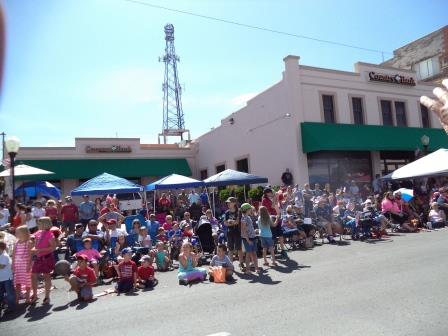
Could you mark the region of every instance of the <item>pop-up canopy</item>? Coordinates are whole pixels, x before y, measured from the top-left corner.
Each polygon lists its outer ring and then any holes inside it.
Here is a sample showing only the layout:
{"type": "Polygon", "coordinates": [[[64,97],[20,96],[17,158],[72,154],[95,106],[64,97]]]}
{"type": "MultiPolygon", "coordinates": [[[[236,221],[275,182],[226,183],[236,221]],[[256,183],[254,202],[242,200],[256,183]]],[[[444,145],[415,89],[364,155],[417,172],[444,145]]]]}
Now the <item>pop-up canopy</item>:
{"type": "Polygon", "coordinates": [[[387,175],[382,177],[382,179],[390,179],[394,180],[401,179],[408,179],[422,177],[439,176],[448,175],[448,149],[444,149],[442,148],[421,158],[402,167],[387,175]]]}
{"type": "Polygon", "coordinates": [[[204,180],[206,186],[216,186],[239,185],[243,185],[254,184],[267,183],[268,179],[267,178],[254,175],[229,169],[223,171],[204,180]]]}
{"type": "Polygon", "coordinates": [[[23,195],[29,197],[35,197],[39,194],[52,197],[56,199],[61,199],[61,191],[54,185],[47,181],[33,181],[24,183],[16,189],[15,194],[18,195],[23,195]]]}
{"type": "Polygon", "coordinates": [[[150,191],[164,189],[176,189],[191,188],[203,186],[206,184],[204,182],[180,175],[174,174],[170,174],[172,175],[167,176],[145,186],[145,190],[150,191]]]}
{"type": "Polygon", "coordinates": [[[143,187],[127,180],[107,173],[104,173],[87,181],[78,187],[71,191],[71,195],[82,195],[86,194],[95,195],[113,194],[126,193],[139,192],[143,190],[143,187]]]}

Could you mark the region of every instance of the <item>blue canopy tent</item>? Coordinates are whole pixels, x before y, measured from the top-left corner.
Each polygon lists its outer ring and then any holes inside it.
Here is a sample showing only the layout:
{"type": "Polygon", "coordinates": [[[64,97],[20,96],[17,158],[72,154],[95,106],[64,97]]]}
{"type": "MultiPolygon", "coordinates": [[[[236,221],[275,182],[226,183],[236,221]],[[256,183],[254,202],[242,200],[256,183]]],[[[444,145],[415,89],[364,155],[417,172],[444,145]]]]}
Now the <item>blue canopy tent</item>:
{"type": "MultiPolygon", "coordinates": [[[[193,188],[198,187],[205,186],[204,181],[196,180],[192,178],[176,174],[172,174],[149,184],[145,186],[145,191],[154,191],[164,189],[174,189],[193,188]]],[[[155,206],[156,198],[154,194],[154,209],[155,211],[155,206]]]]}
{"type": "Polygon", "coordinates": [[[25,182],[15,190],[15,194],[25,197],[37,197],[37,194],[40,194],[44,196],[48,196],[57,199],[61,199],[61,191],[55,186],[49,182],[45,181],[34,181],[30,182],[25,182]]]}
{"type": "MultiPolygon", "coordinates": [[[[244,185],[244,194],[246,198],[246,193],[245,186],[249,184],[259,184],[268,182],[267,178],[254,175],[243,172],[236,171],[231,169],[227,169],[210,177],[204,180],[205,184],[207,187],[211,186],[215,187],[233,185],[244,185]]],[[[214,206],[214,192],[213,195],[213,208],[214,206]]]]}
{"type": "Polygon", "coordinates": [[[95,195],[114,194],[127,193],[138,192],[143,191],[143,187],[127,180],[107,173],[104,173],[87,181],[78,187],[71,191],[71,195],[95,195]]]}

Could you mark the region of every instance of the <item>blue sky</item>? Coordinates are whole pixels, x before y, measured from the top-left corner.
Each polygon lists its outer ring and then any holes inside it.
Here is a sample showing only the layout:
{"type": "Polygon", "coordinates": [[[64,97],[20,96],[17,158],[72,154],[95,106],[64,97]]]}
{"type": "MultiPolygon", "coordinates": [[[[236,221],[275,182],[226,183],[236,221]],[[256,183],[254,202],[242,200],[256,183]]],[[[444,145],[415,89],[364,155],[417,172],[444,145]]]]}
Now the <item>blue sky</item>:
{"type": "MultiPolygon", "coordinates": [[[[246,99],[272,85],[280,79],[283,68],[282,58],[289,54],[300,55],[302,64],[351,71],[356,61],[381,63],[381,54],[345,48],[249,29],[139,5],[122,0],[3,0],[7,21],[7,46],[4,82],[0,105],[0,130],[20,138],[23,146],[73,146],[75,137],[139,137],[146,143],[155,143],[162,126],[162,97],[163,65],[157,58],[163,54],[165,45],[163,27],[167,22],[175,25],[176,51],[180,57],[179,72],[181,82],[185,87],[183,102],[186,124],[194,139],[218,124],[222,118],[243,106],[246,99]]],[[[447,24],[446,15],[448,8],[446,1],[331,1],[327,0],[299,1],[228,0],[224,1],[168,1],[142,0],[140,1],[288,32],[370,48],[391,51],[447,24]]]]}

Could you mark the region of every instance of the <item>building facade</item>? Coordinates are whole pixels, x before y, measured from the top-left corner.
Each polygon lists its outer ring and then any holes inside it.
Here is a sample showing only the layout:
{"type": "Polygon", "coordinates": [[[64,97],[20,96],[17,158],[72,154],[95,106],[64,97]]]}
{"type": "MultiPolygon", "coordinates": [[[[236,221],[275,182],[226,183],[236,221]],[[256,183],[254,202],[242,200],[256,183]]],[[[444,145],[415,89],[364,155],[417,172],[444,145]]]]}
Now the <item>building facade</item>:
{"type": "Polygon", "coordinates": [[[53,172],[55,174],[27,177],[16,177],[20,180],[46,180],[61,188],[63,194],[65,195],[87,180],[105,172],[125,178],[139,184],[145,185],[161,177],[174,173],[190,176],[195,169],[194,152],[191,147],[172,144],[141,144],[139,138],[75,138],[75,147],[21,147],[17,157],[16,161],[53,172]]]}
{"type": "Polygon", "coordinates": [[[196,157],[197,177],[204,178],[227,168],[241,170],[268,177],[271,184],[281,184],[281,174],[288,169],[293,175],[296,183],[329,183],[335,186],[350,180],[369,182],[375,174],[386,174],[414,159],[416,149],[423,149],[421,139],[425,134],[429,139],[429,151],[448,144],[437,117],[418,102],[421,95],[431,95],[433,84],[417,81],[415,71],[363,63],[356,63],[354,72],[341,71],[300,65],[298,56],[287,56],[284,60],[285,69],[280,81],[247,102],[245,107],[223,119],[220,126],[203,135],[194,141],[197,151],[196,157]]]}
{"type": "Polygon", "coordinates": [[[440,84],[441,80],[448,77],[448,25],[402,47],[394,51],[394,57],[381,64],[387,66],[415,71],[417,79],[420,80],[440,84]]]}

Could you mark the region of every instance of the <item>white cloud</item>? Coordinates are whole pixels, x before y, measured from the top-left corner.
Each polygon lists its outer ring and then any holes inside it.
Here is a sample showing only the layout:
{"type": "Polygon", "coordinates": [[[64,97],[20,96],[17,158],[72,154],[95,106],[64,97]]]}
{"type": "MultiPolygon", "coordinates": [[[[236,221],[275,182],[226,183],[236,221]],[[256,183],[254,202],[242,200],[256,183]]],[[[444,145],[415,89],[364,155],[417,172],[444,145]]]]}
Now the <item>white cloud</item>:
{"type": "Polygon", "coordinates": [[[122,69],[112,72],[98,79],[90,89],[89,95],[92,99],[108,103],[133,104],[148,103],[162,100],[162,92],[163,72],[159,69],[155,69],[140,67],[122,69]]]}
{"type": "Polygon", "coordinates": [[[240,107],[244,106],[247,102],[247,101],[251,99],[257,95],[257,93],[253,92],[248,92],[250,93],[245,93],[237,96],[231,99],[231,105],[235,107],[240,107]]]}

